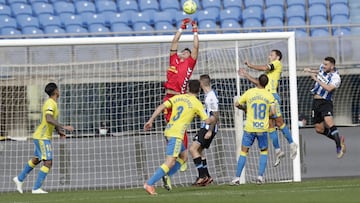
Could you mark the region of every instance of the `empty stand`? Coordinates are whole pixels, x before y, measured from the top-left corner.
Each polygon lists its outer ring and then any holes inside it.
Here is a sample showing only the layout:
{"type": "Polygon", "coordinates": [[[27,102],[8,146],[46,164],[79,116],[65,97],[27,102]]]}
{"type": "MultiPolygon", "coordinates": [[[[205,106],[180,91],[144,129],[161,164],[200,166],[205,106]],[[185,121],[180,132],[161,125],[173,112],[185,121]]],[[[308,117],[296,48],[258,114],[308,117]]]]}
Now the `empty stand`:
{"type": "Polygon", "coordinates": [[[96,13],[96,9],[94,3],[90,1],[85,1],[81,0],[79,1],[75,1],[75,7],[76,11],[78,14],[87,13],[96,13]]]}
{"type": "Polygon", "coordinates": [[[160,7],[160,8],[163,12],[165,10],[169,10],[173,12],[178,12],[176,11],[180,10],[180,6],[179,1],[169,0],[161,0],[159,1],[160,7]]]}
{"type": "Polygon", "coordinates": [[[203,9],[210,9],[208,8],[216,9],[218,13],[219,13],[222,7],[221,6],[221,1],[217,0],[202,0],[201,3],[203,9]]]}
{"type": "Polygon", "coordinates": [[[285,20],[284,19],[284,9],[282,7],[276,6],[272,6],[267,8],[266,8],[264,12],[264,19],[266,20],[272,18],[276,18],[281,21],[285,20]]]}
{"type": "MultiPolygon", "coordinates": [[[[62,24],[61,20],[59,16],[56,16],[48,14],[43,14],[38,17],[40,25],[41,25],[41,27],[55,26],[61,27],[62,25],[62,24]]],[[[46,31],[45,32],[46,34],[46,31]]]]}
{"type": "Polygon", "coordinates": [[[249,19],[244,19],[243,22],[243,27],[245,30],[245,32],[261,32],[261,29],[262,25],[260,20],[255,18],[251,18],[249,19]],[[246,28],[248,29],[245,29],[246,28]]]}
{"type": "Polygon", "coordinates": [[[222,20],[220,26],[224,34],[225,33],[239,33],[241,28],[241,27],[238,21],[231,19],[225,19],[227,20],[222,20]]]}
{"type": "Polygon", "coordinates": [[[13,18],[8,16],[0,16],[0,28],[15,28],[19,27],[17,26],[17,22],[16,19],[13,18]]]}
{"type": "Polygon", "coordinates": [[[46,26],[44,29],[44,33],[47,34],[54,35],[58,35],[56,36],[51,36],[54,37],[61,37],[61,34],[65,34],[67,32],[62,28],[61,27],[54,25],[50,25],[52,26],[46,26]]]}
{"type": "Polygon", "coordinates": [[[266,31],[269,32],[280,32],[284,31],[283,27],[284,25],[282,20],[278,18],[268,18],[270,19],[266,19],[264,24],[266,28],[266,31]]]}
{"type": "Polygon", "coordinates": [[[115,33],[114,35],[117,36],[132,36],[132,32],[133,32],[132,28],[130,28],[127,24],[119,23],[115,23],[111,25],[111,31],[115,33]]]}
{"type": "Polygon", "coordinates": [[[291,5],[293,6],[288,7],[286,11],[286,15],[288,20],[289,20],[294,17],[299,18],[300,18],[305,21],[306,17],[306,12],[305,7],[304,7],[300,5],[291,5]]]}
{"type": "Polygon", "coordinates": [[[310,7],[314,5],[321,5],[326,7],[327,5],[327,0],[310,0],[308,1],[309,7],[310,7]]]}
{"type": "Polygon", "coordinates": [[[126,11],[137,11],[135,12],[139,11],[139,9],[138,4],[136,0],[118,0],[117,3],[118,10],[121,12],[126,11]]]}
{"type": "Polygon", "coordinates": [[[34,17],[30,15],[21,15],[16,18],[17,22],[17,23],[19,26],[19,28],[23,29],[27,27],[34,27],[39,28],[40,26],[38,18],[34,17]]]}
{"type": "Polygon", "coordinates": [[[229,7],[226,9],[221,10],[219,18],[220,22],[224,21],[225,20],[234,20],[238,22],[241,22],[242,20],[242,12],[241,8],[237,7],[229,7]]]}
{"type": "Polygon", "coordinates": [[[161,22],[166,22],[170,24],[174,24],[175,22],[174,13],[167,11],[161,11],[163,12],[159,12],[155,13],[154,18],[154,20],[155,24],[161,22]]]}
{"type": "Polygon", "coordinates": [[[57,15],[59,15],[63,13],[69,13],[74,14],[76,12],[74,4],[69,2],[62,1],[58,1],[54,3],[54,9],[57,15]]]}
{"type": "Polygon", "coordinates": [[[53,15],[54,13],[54,9],[52,4],[43,2],[35,2],[37,3],[32,4],[33,13],[36,15],[46,14],[50,14],[53,15]]]}
{"type": "Polygon", "coordinates": [[[259,7],[249,7],[245,9],[244,9],[242,14],[242,18],[244,22],[245,21],[249,19],[254,19],[261,22],[263,19],[263,9],[259,7]]]}
{"type": "Polygon", "coordinates": [[[96,9],[98,13],[108,12],[112,12],[116,13],[117,12],[117,8],[115,2],[110,0],[103,0],[99,1],[95,1],[95,3],[96,9]]]}
{"type": "Polygon", "coordinates": [[[217,25],[214,21],[201,21],[198,23],[198,27],[201,32],[201,33],[210,34],[214,34],[216,33],[217,25]]]}
{"type": "Polygon", "coordinates": [[[19,32],[21,31],[15,28],[7,27],[6,28],[2,28],[1,31],[1,35],[6,36],[18,36],[22,34],[23,33],[19,32]]]}
{"type": "Polygon", "coordinates": [[[272,7],[274,6],[279,7],[283,9],[284,9],[284,1],[282,0],[265,0],[265,7],[267,8],[272,7]]]}
{"type": "Polygon", "coordinates": [[[160,35],[173,35],[175,30],[173,25],[172,24],[168,22],[163,21],[161,22],[156,22],[155,25],[155,31],[157,31],[157,34],[160,35]]]}
{"type": "Polygon", "coordinates": [[[11,17],[12,13],[10,7],[6,5],[2,4],[0,4],[0,15],[3,15],[11,17]]]}
{"type": "Polygon", "coordinates": [[[230,7],[236,7],[240,9],[242,9],[242,0],[223,0],[223,3],[224,9],[228,9],[230,7]]]}
{"type": "Polygon", "coordinates": [[[153,27],[146,23],[140,22],[139,23],[135,23],[133,26],[133,30],[135,31],[135,35],[140,36],[145,36],[152,35],[153,30],[154,31],[153,27]]]}
{"type": "Polygon", "coordinates": [[[23,3],[13,3],[9,6],[11,7],[13,16],[16,16],[17,17],[21,15],[33,15],[32,9],[30,5],[23,3]]]}

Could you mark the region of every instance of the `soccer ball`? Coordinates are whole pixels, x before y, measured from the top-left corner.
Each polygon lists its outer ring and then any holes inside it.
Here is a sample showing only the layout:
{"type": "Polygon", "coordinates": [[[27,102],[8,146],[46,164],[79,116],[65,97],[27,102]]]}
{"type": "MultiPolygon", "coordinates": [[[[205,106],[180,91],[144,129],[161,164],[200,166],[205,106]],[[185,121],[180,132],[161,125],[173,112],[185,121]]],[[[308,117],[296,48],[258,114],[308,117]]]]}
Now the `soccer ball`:
{"type": "Polygon", "coordinates": [[[192,0],[188,0],[184,2],[183,7],[183,11],[187,14],[192,14],[196,12],[197,7],[196,3],[192,0]]]}

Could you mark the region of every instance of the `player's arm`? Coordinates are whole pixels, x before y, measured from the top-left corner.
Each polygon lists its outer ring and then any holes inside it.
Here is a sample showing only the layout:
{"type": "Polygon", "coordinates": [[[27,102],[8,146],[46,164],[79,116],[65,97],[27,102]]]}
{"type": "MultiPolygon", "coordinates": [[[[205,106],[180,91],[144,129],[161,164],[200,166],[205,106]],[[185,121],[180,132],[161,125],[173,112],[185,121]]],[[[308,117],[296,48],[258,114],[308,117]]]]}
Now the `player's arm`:
{"type": "Polygon", "coordinates": [[[241,68],[239,68],[238,73],[239,76],[247,78],[248,80],[257,86],[259,86],[259,81],[258,79],[251,76],[245,69],[241,68]]]}
{"type": "Polygon", "coordinates": [[[170,49],[170,55],[175,55],[173,54],[177,53],[178,45],[183,29],[184,31],[187,27],[187,25],[191,20],[190,18],[186,18],[182,20],[182,23],[179,29],[175,34],[172,41],[170,49]]]}
{"type": "Polygon", "coordinates": [[[319,69],[318,69],[304,68],[304,72],[315,74],[317,74],[319,71],[319,69]]]}
{"type": "Polygon", "coordinates": [[[209,117],[214,117],[215,121],[215,123],[210,124],[209,127],[208,131],[212,131],[211,132],[215,129],[216,124],[219,119],[219,112],[217,111],[213,111],[212,113],[211,111],[211,116],[209,117]]]}
{"type": "Polygon", "coordinates": [[[198,29],[196,20],[191,22],[192,26],[192,31],[194,36],[193,41],[193,48],[191,53],[191,57],[195,60],[197,59],[198,55],[199,48],[199,44],[198,29]]]}
{"type": "Polygon", "coordinates": [[[145,123],[144,128],[145,131],[149,130],[150,129],[151,129],[153,123],[156,118],[166,107],[164,103],[160,105],[155,109],[155,110],[149,120],[145,123]]]}
{"type": "Polygon", "coordinates": [[[52,114],[46,114],[46,121],[51,124],[55,126],[55,128],[60,135],[65,135],[64,132],[64,130],[72,131],[75,129],[71,126],[61,125],[63,124],[59,123],[56,119],[54,119],[52,114]]]}
{"type": "Polygon", "coordinates": [[[256,65],[252,64],[248,61],[245,61],[244,64],[248,66],[250,68],[255,70],[262,71],[272,70],[274,69],[274,65],[272,63],[265,65],[256,65]]]}
{"type": "Polygon", "coordinates": [[[327,91],[330,92],[336,89],[336,86],[335,85],[331,83],[327,84],[318,79],[317,74],[313,74],[312,73],[311,78],[316,82],[323,88],[327,91]]]}
{"type": "Polygon", "coordinates": [[[272,103],[270,106],[270,116],[272,116],[276,114],[276,110],[275,103],[272,103]]]}

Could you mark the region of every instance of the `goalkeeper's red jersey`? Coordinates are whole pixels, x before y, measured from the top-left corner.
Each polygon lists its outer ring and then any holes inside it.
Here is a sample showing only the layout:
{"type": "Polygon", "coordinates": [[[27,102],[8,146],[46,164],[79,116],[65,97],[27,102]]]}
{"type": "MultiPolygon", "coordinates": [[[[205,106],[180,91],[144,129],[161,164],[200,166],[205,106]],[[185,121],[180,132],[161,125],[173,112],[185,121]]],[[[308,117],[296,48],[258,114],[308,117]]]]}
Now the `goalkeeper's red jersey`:
{"type": "Polygon", "coordinates": [[[167,71],[167,80],[164,84],[164,88],[173,90],[182,94],[186,92],[188,81],[189,81],[194,69],[196,62],[191,56],[187,58],[182,62],[181,63],[180,58],[176,52],[174,55],[170,56],[170,63],[169,67],[167,71]]]}

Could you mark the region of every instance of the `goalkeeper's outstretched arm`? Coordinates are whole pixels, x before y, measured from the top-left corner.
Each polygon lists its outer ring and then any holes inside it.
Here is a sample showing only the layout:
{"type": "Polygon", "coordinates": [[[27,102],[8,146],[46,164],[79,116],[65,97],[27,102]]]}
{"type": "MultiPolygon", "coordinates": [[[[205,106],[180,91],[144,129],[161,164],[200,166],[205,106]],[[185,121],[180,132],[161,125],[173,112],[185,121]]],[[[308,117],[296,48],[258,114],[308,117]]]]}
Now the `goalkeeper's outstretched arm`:
{"type": "Polygon", "coordinates": [[[177,53],[178,45],[183,29],[184,31],[187,27],[187,25],[191,20],[190,18],[186,18],[182,20],[182,23],[180,27],[176,33],[175,34],[173,38],[172,43],[170,49],[170,55],[172,55],[176,53],[177,53]]]}

